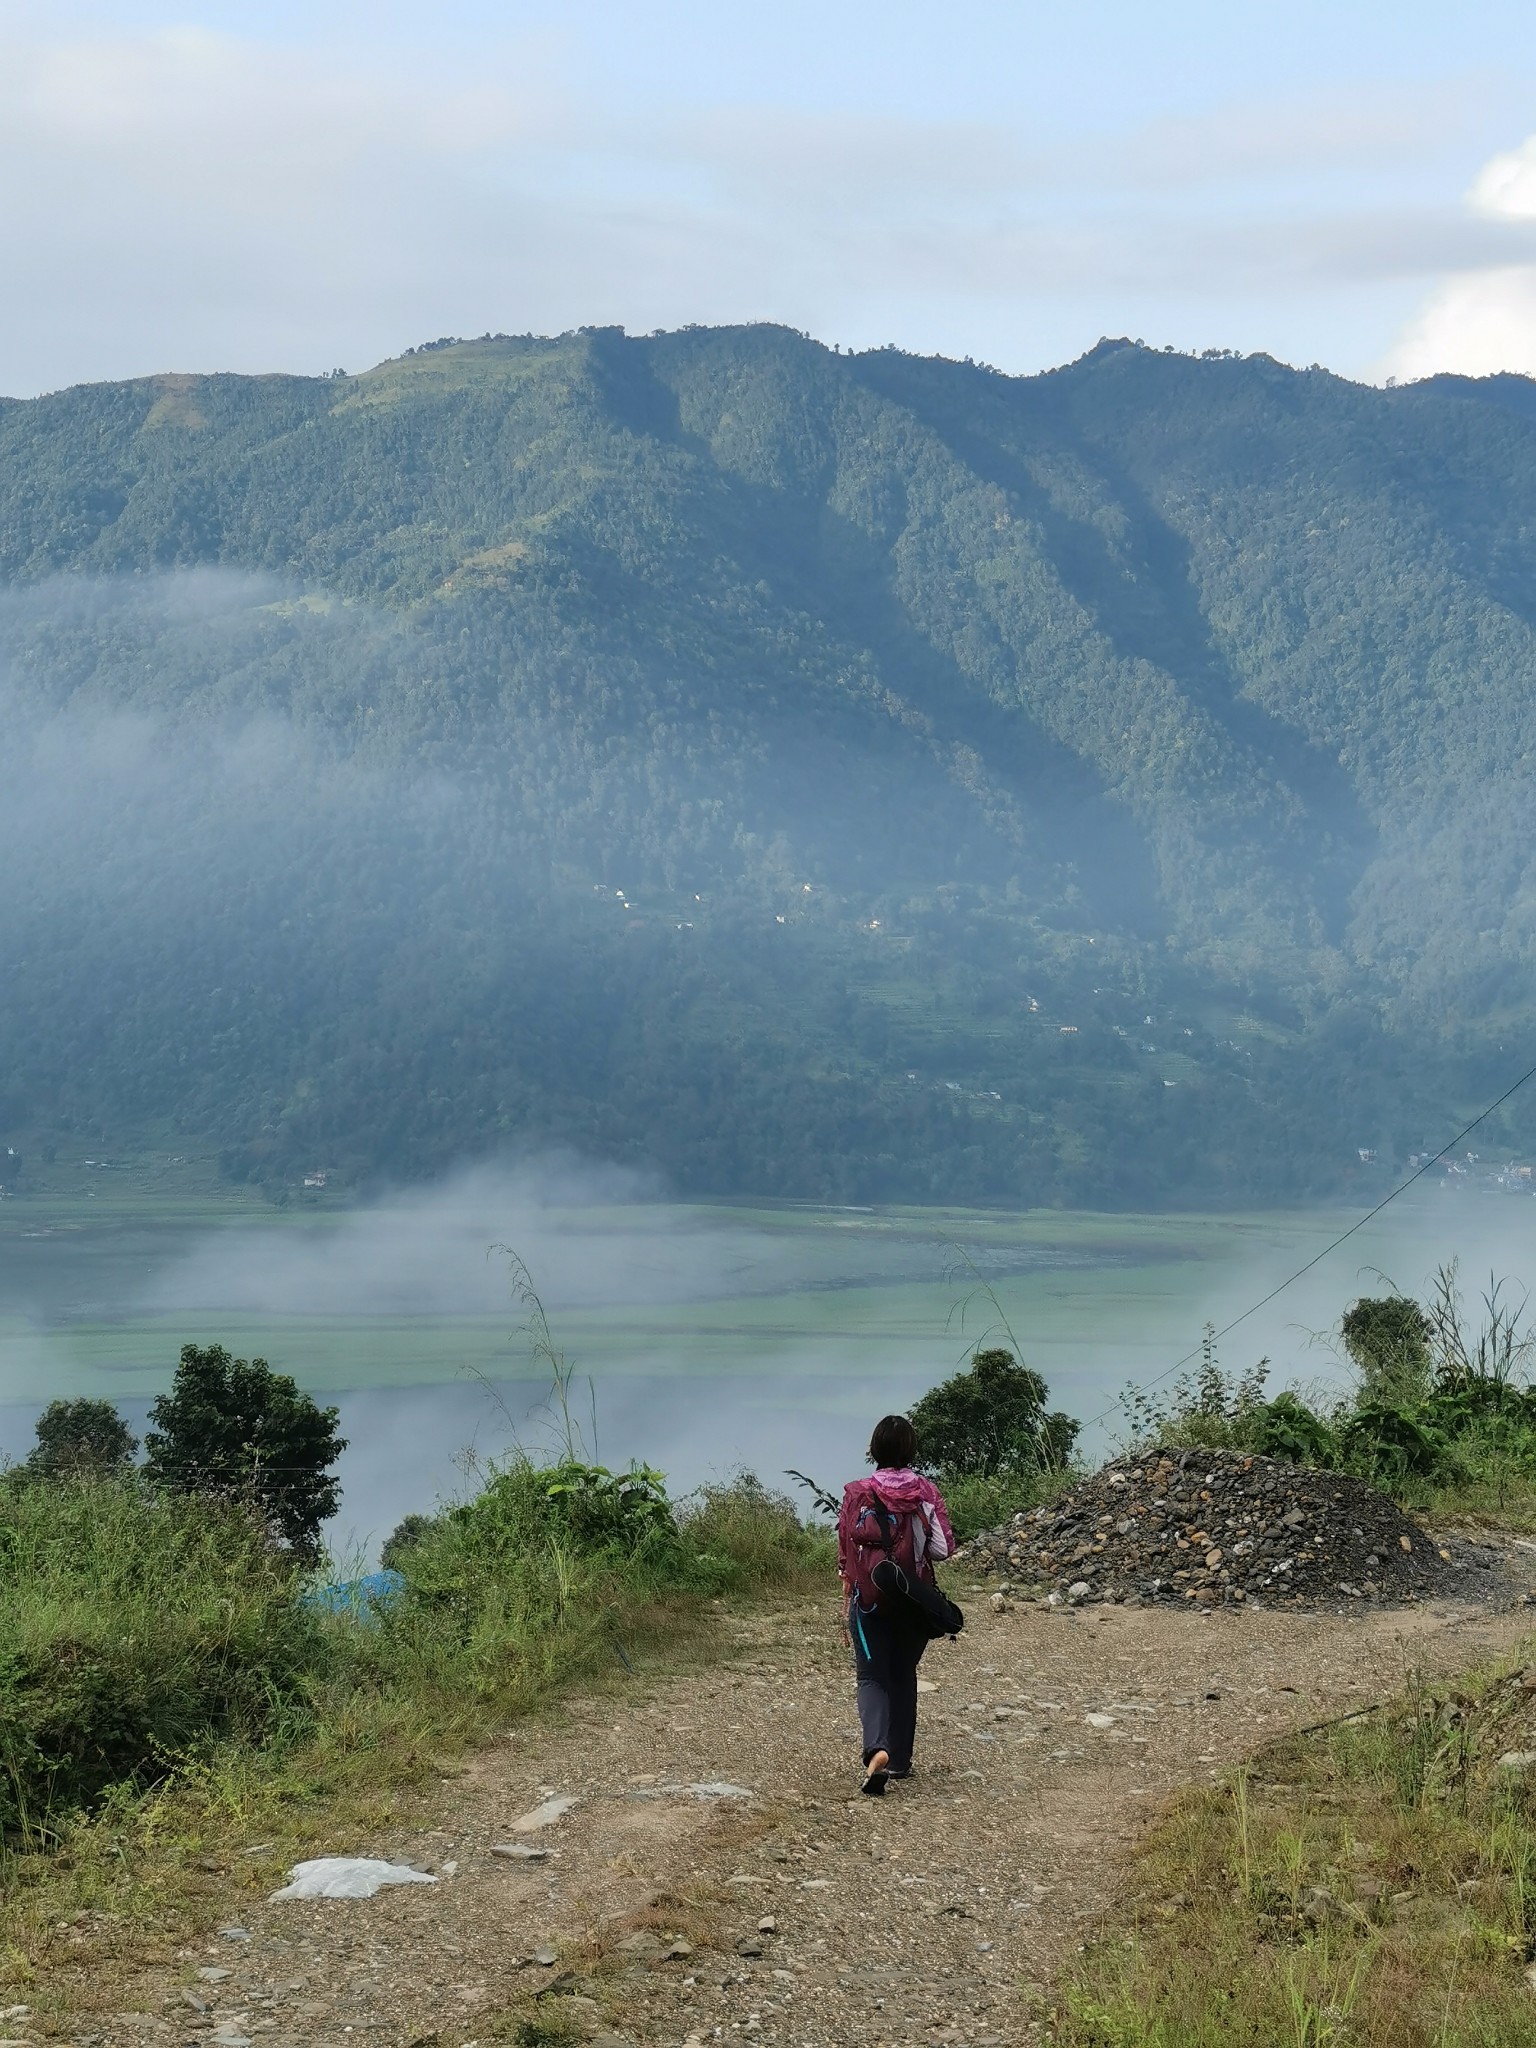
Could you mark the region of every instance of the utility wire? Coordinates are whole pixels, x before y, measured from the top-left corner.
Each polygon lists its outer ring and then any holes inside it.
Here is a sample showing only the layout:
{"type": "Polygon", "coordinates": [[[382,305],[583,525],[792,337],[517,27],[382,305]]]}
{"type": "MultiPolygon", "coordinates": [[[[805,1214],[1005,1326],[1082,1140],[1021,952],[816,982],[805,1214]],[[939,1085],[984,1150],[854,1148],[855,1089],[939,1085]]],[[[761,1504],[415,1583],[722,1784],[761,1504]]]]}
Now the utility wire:
{"type": "MultiPolygon", "coordinates": [[[[1218,1342],[1261,1310],[1369,1223],[1536,1076],[1536,1065],[1532,1066],[1450,1140],[1341,1234],[1251,1306],[1214,1333],[1209,1342],[1218,1342]]],[[[1157,1386],[1202,1354],[1203,1342],[1145,1384],[1149,1387],[1157,1386]]],[[[1090,1429],[1112,1414],[1120,1404],[1118,1400],[1082,1425],[1090,1429]]]]}

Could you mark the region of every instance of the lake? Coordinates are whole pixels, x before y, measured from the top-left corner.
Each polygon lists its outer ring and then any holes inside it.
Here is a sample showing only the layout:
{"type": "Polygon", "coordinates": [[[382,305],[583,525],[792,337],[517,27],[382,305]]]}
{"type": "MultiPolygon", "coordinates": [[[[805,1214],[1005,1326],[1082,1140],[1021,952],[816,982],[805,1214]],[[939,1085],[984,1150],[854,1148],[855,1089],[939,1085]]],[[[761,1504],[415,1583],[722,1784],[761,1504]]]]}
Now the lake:
{"type": "MultiPolygon", "coordinates": [[[[189,1339],[263,1357],[341,1407],[349,1443],[339,1541],[368,1550],[399,1516],[463,1488],[462,1454],[494,1455],[512,1440],[549,1441],[550,1421],[538,1408],[550,1375],[530,1351],[526,1309],[513,1300],[502,1245],[516,1247],[538,1287],[555,1343],[578,1373],[582,1425],[607,1463],[656,1462],[681,1489],[745,1465],[774,1480],[791,1464],[830,1484],[854,1471],[871,1421],[952,1371],[979,1341],[1014,1334],[1061,1408],[1094,1418],[1128,1381],[1151,1382],[1199,1344],[1203,1322],[1226,1323],[1316,1254],[1358,1214],[1336,1209],[1216,1216],[680,1204],[641,1199],[642,1183],[566,1164],[480,1170],[359,1208],[269,1209],[244,1198],[160,1198],[101,1174],[91,1189],[0,1202],[0,1452],[24,1453],[40,1405],[62,1394],[109,1396],[138,1428],[189,1339]]],[[[1432,1192],[1396,1204],[1222,1344],[1229,1367],[1270,1355],[1274,1382],[1339,1378],[1339,1365],[1320,1337],[1360,1291],[1383,1291],[1380,1273],[1416,1293],[1442,1258],[1460,1255],[1467,1280],[1536,1274],[1536,1206],[1529,1199],[1432,1192]]],[[[1086,1448],[1103,1450],[1115,1416],[1088,1432],[1086,1448]]]]}

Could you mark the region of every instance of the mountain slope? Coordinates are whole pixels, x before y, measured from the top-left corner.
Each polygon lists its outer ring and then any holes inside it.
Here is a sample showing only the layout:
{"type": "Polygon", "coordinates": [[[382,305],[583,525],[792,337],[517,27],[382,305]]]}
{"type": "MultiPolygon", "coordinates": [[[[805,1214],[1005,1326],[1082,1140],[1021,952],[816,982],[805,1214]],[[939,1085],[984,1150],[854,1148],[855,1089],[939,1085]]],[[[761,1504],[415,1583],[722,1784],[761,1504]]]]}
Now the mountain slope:
{"type": "Polygon", "coordinates": [[[440,344],[351,379],[163,377],[0,406],[0,643],[19,786],[4,857],[18,883],[0,937],[13,962],[8,1113],[18,1130],[175,1116],[221,1133],[233,1163],[281,1178],[318,1149],[357,1168],[436,1163],[463,1148],[553,1136],[660,1160],[688,1186],[1125,1201],[1335,1185],[1361,1145],[1431,1145],[1495,1073],[1532,990],[1531,768],[1536,739],[1536,406],[1518,378],[1370,390],[1259,358],[1190,360],[1117,342],[1032,380],[888,351],[842,357],[782,329],[440,344]]]}

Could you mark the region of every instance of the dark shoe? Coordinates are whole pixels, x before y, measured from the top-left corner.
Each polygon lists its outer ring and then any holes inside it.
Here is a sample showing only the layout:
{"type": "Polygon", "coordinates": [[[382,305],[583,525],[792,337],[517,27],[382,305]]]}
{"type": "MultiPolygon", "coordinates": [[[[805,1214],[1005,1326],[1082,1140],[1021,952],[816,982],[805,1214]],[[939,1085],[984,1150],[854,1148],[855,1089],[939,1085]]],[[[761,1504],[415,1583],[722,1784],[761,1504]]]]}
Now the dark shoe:
{"type": "Polygon", "coordinates": [[[875,1750],[866,1761],[866,1776],[861,1786],[861,1792],[866,1796],[879,1797],[885,1794],[889,1774],[889,1757],[885,1750],[875,1750]]]}
{"type": "Polygon", "coordinates": [[[891,1765],[887,1771],[887,1778],[892,1781],[901,1781],[910,1779],[914,1774],[912,1765],[902,1766],[891,1765]]]}

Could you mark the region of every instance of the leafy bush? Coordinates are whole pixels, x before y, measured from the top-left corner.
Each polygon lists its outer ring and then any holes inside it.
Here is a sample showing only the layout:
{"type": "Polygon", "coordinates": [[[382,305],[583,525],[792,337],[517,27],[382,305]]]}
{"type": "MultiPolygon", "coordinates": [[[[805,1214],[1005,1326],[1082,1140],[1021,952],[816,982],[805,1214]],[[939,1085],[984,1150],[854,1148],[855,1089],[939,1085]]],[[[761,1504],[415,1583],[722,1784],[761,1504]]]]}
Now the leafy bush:
{"type": "Polygon", "coordinates": [[[1346,1352],[1360,1373],[1362,1391],[1371,1399],[1413,1399],[1428,1391],[1432,1368],[1430,1341],[1433,1334],[1431,1323],[1417,1302],[1398,1293],[1387,1297],[1360,1298],[1344,1313],[1339,1331],[1346,1352]]]}
{"type": "Polygon", "coordinates": [[[1326,1468],[1339,1462],[1339,1446],[1335,1429],[1289,1388],[1255,1410],[1245,1423],[1255,1453],[1295,1463],[1326,1468]]]}
{"type": "Polygon", "coordinates": [[[765,1487],[754,1473],[742,1472],[728,1482],[706,1485],[680,1506],[678,1518],[682,1540],[701,1566],[715,1568],[732,1589],[788,1587],[803,1579],[808,1571],[835,1570],[835,1545],[830,1531],[803,1523],[792,1499],[765,1487]]]}
{"type": "Polygon", "coordinates": [[[952,1485],[961,1476],[985,1477],[1065,1467],[1080,1425],[1063,1413],[1046,1411],[1047,1387],[1041,1376],[1018,1361],[1011,1349],[989,1348],[976,1351],[968,1367],[923,1395],[910,1411],[924,1467],[947,1474],[952,1485]]]}
{"type": "Polygon", "coordinates": [[[472,1551],[512,1562],[531,1548],[550,1543],[566,1545],[577,1555],[631,1562],[644,1555],[657,1563],[680,1552],[679,1532],[662,1473],[636,1464],[622,1474],[572,1457],[545,1467],[520,1454],[504,1466],[492,1469],[480,1494],[452,1511],[451,1518],[472,1551]]]}
{"type": "Polygon", "coordinates": [[[323,1665],[323,1639],[316,1621],[299,1606],[293,1566],[272,1548],[260,1519],[233,1504],[151,1493],[132,1480],[61,1479],[49,1485],[9,1483],[0,1488],[0,1833],[37,1835],[60,1813],[89,1804],[114,1785],[148,1783],[220,1737],[258,1743],[285,1716],[303,1708],[309,1680],[323,1665]]]}
{"type": "Polygon", "coordinates": [[[1263,1395],[1270,1364],[1265,1358],[1238,1373],[1229,1373],[1218,1361],[1214,1326],[1208,1323],[1203,1332],[1199,1365],[1175,1377],[1168,1388],[1156,1394],[1131,1386],[1121,1396],[1133,1447],[1191,1446],[1257,1451],[1266,1429],[1277,1444],[1287,1440],[1287,1426],[1297,1428],[1297,1419],[1288,1413],[1275,1417],[1263,1395]]]}

